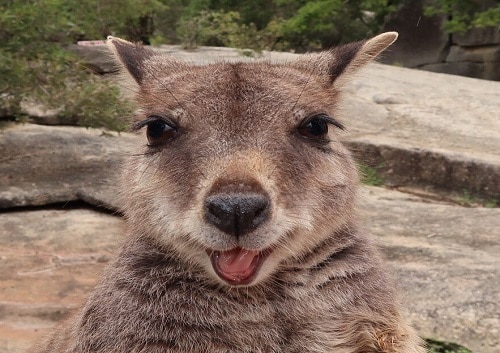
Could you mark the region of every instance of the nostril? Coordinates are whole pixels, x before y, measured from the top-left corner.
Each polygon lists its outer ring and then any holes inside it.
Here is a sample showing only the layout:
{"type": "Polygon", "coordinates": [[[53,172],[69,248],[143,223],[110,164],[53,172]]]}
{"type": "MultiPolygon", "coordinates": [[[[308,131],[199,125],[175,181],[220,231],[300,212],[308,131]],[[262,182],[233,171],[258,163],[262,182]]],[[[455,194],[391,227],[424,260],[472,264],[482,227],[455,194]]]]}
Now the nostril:
{"type": "Polygon", "coordinates": [[[267,205],[263,205],[265,206],[259,207],[259,208],[255,210],[255,217],[257,218],[261,215],[263,214],[267,207],[267,205]]]}
{"type": "Polygon", "coordinates": [[[210,223],[214,225],[221,230],[227,233],[237,236],[247,233],[255,229],[268,218],[270,201],[266,196],[260,194],[252,193],[249,194],[235,193],[228,194],[225,193],[208,196],[205,202],[205,219],[210,223]]]}
{"type": "Polygon", "coordinates": [[[256,221],[263,217],[267,217],[267,214],[269,203],[266,197],[264,199],[256,201],[255,207],[253,212],[253,216],[256,221]]]}

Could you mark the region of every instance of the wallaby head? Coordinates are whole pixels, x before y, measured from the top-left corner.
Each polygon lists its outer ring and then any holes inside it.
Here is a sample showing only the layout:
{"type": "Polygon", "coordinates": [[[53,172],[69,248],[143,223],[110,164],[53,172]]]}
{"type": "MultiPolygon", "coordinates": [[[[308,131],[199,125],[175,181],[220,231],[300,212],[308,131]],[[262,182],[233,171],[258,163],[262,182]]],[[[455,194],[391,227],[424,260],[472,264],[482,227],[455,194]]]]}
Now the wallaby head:
{"type": "MultiPolygon", "coordinates": [[[[107,42],[136,90],[137,111],[133,127],[142,137],[143,143],[126,167],[125,188],[126,205],[124,209],[134,235],[153,238],[161,245],[174,250],[188,267],[206,272],[207,280],[231,286],[265,285],[282,266],[303,261],[314,248],[352,224],[354,198],[357,182],[357,172],[351,156],[341,141],[344,128],[338,107],[342,84],[359,68],[369,62],[396,40],[397,34],[391,31],[368,40],[345,45],[329,51],[304,56],[294,62],[275,64],[267,62],[245,63],[220,62],[202,66],[191,65],[111,36],[107,42]]],[[[332,243],[341,248],[351,241],[339,235],[332,243]]]]}

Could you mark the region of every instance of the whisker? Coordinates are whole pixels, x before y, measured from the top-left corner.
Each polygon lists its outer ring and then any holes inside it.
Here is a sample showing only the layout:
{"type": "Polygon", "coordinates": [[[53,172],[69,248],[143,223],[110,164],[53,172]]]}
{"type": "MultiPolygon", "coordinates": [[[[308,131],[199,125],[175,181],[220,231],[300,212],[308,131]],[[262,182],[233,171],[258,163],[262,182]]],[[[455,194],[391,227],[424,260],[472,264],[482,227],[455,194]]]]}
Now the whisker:
{"type": "Polygon", "coordinates": [[[160,86],[168,92],[178,105],[179,106],[188,114],[192,117],[194,117],[192,115],[186,108],[177,98],[173,93],[171,89],[156,75],[156,72],[149,72],[153,75],[150,76],[154,77],[155,81],[160,84],[160,86]]]}
{"type": "Polygon", "coordinates": [[[294,111],[296,106],[298,103],[304,92],[306,87],[310,81],[312,77],[313,73],[311,73],[303,86],[300,93],[295,102],[291,108],[290,111],[292,112],[294,111]]]}

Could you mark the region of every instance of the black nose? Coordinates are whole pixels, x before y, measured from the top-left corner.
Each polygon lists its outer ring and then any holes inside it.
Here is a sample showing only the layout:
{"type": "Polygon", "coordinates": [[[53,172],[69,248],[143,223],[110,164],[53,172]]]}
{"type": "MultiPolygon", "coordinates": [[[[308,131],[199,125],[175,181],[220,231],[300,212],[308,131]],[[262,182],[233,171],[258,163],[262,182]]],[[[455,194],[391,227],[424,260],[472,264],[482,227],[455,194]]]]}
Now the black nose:
{"type": "Polygon", "coordinates": [[[253,193],[223,193],[210,196],[205,200],[205,216],[206,220],[214,225],[222,231],[235,236],[240,236],[255,229],[268,218],[269,212],[269,199],[264,195],[253,193]]]}

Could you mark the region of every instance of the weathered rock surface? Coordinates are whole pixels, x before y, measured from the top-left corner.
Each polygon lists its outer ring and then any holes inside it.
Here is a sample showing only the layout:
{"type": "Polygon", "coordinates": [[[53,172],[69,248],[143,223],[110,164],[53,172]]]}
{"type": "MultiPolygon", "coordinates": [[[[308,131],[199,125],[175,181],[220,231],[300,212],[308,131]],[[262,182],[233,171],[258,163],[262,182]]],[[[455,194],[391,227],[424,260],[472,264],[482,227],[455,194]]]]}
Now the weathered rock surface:
{"type": "Polygon", "coordinates": [[[389,185],[401,185],[430,186],[446,190],[467,191],[495,199],[500,199],[500,137],[500,102],[498,95],[500,83],[380,65],[372,65],[351,83],[342,108],[346,113],[345,121],[349,131],[349,138],[361,159],[376,167],[389,185]]]}
{"type": "Polygon", "coordinates": [[[88,210],[54,210],[0,213],[0,352],[7,353],[22,352],[33,340],[38,339],[59,320],[67,315],[70,310],[83,304],[84,299],[94,286],[100,274],[121,241],[124,231],[124,224],[120,218],[102,214],[88,210]]]}
{"type": "Polygon", "coordinates": [[[99,130],[70,127],[50,127],[26,124],[27,125],[16,125],[0,131],[0,209],[4,208],[41,205],[79,200],[114,210],[118,210],[120,201],[117,184],[123,158],[130,153],[130,146],[135,137],[130,134],[105,134],[99,130]]]}
{"type": "MultiPolygon", "coordinates": [[[[477,28],[466,32],[462,34],[458,33],[453,35],[453,41],[459,45],[464,46],[474,46],[481,45],[485,43],[496,44],[500,44],[500,33],[497,27],[489,27],[485,28],[477,28]]],[[[494,2],[494,0],[487,1],[492,5],[494,2]]]]}
{"type": "Polygon", "coordinates": [[[94,72],[99,74],[103,74],[112,72],[116,71],[117,67],[115,63],[111,60],[110,53],[106,46],[92,46],[70,45],[68,49],[82,59],[86,63],[88,68],[94,72]]]}
{"type": "MultiPolygon", "coordinates": [[[[417,197],[383,189],[370,187],[364,189],[359,200],[366,226],[378,239],[393,271],[413,323],[424,336],[454,341],[469,347],[476,353],[499,353],[500,301],[498,285],[500,279],[498,231],[500,227],[500,209],[465,208],[443,204],[431,204],[417,197]]],[[[124,224],[120,218],[85,210],[48,210],[42,211],[0,213],[0,351],[6,353],[20,353],[22,349],[41,337],[54,324],[82,303],[123,238],[124,224]]]]}
{"type": "Polygon", "coordinates": [[[500,209],[476,208],[469,208],[429,202],[403,193],[374,188],[366,188],[359,202],[368,228],[378,239],[394,272],[402,294],[402,299],[407,307],[414,324],[423,337],[441,338],[459,343],[471,349],[475,353],[500,353],[500,244],[500,209]]]}

